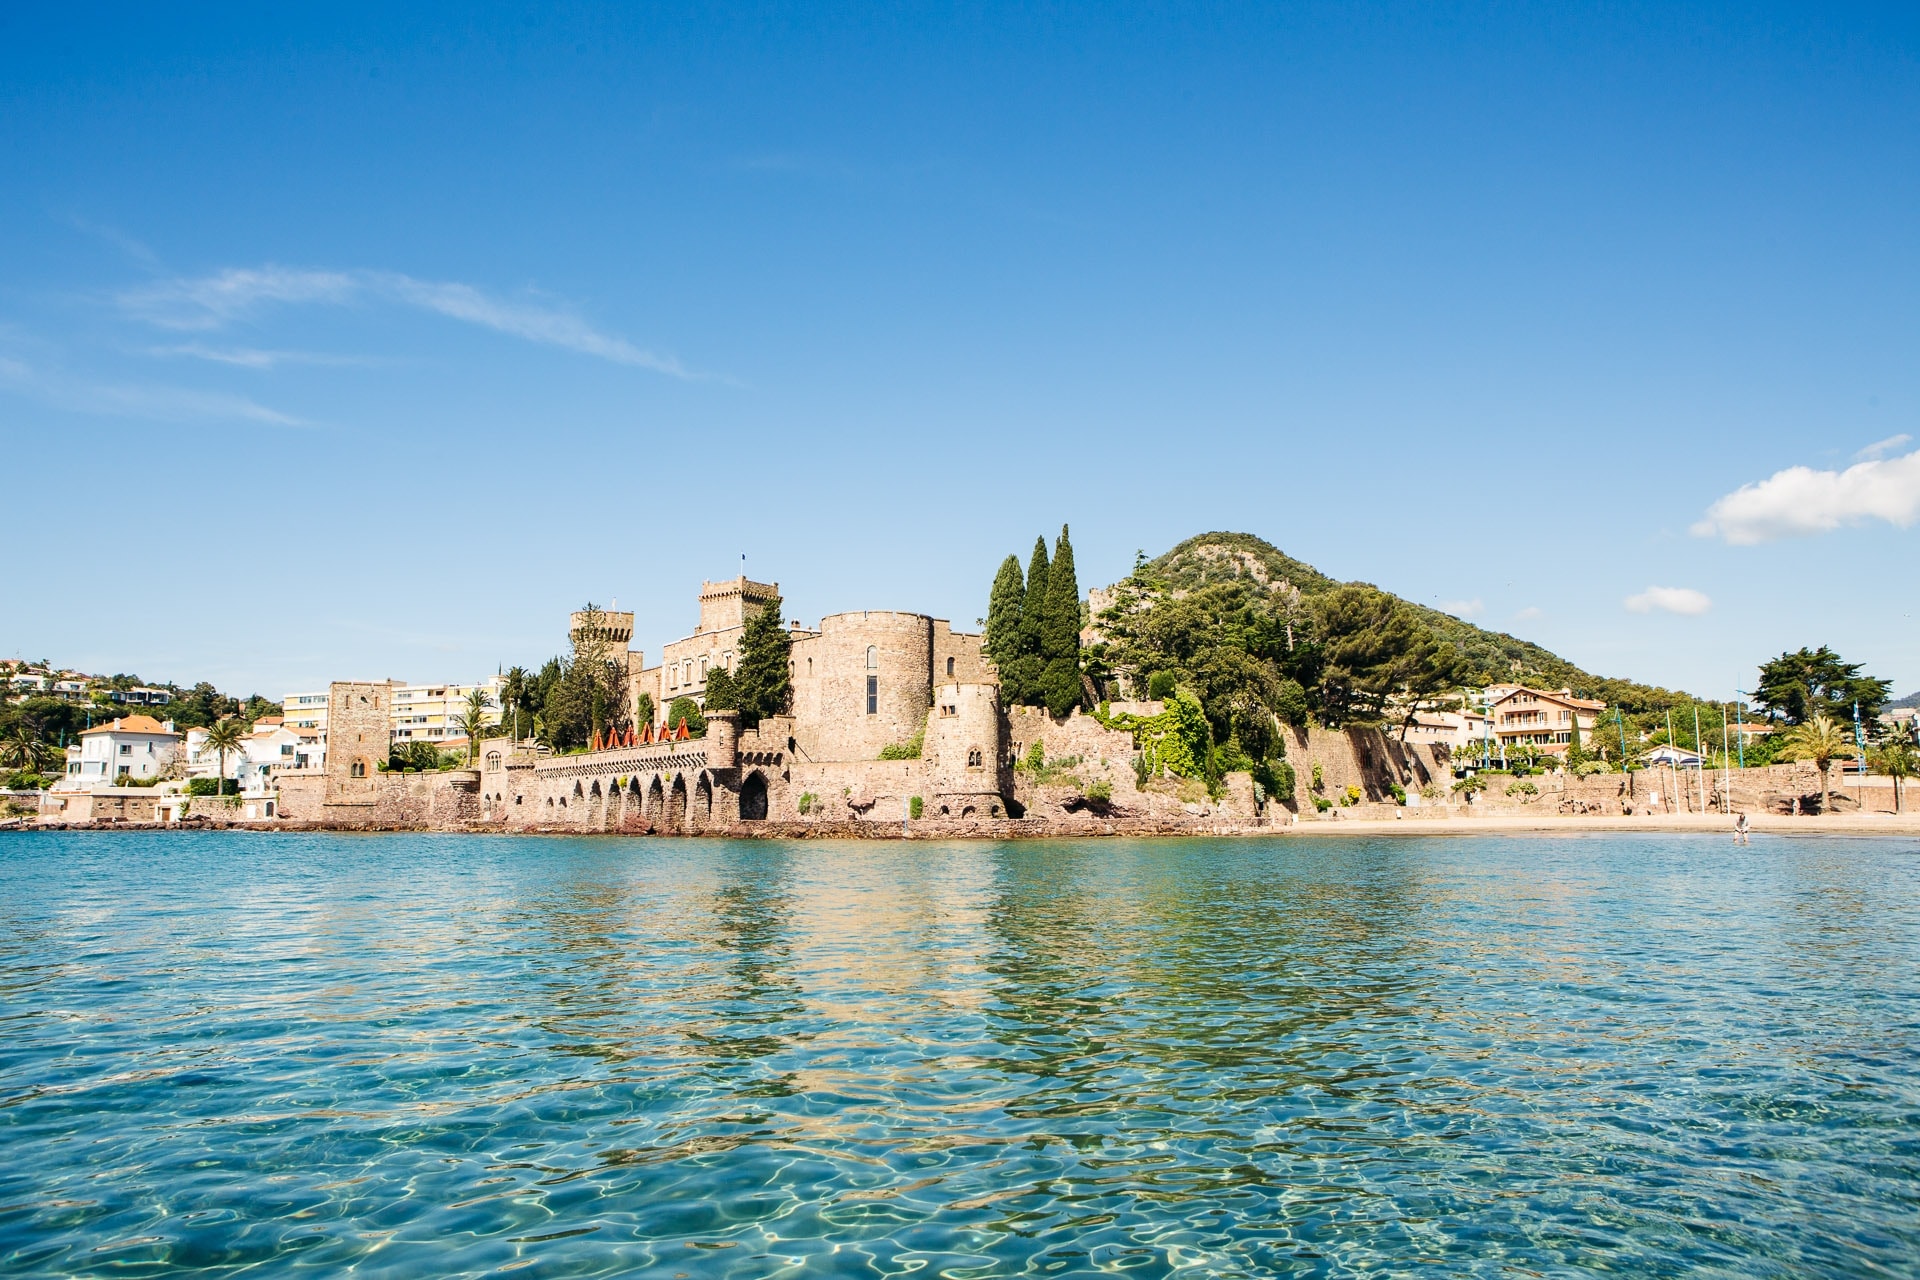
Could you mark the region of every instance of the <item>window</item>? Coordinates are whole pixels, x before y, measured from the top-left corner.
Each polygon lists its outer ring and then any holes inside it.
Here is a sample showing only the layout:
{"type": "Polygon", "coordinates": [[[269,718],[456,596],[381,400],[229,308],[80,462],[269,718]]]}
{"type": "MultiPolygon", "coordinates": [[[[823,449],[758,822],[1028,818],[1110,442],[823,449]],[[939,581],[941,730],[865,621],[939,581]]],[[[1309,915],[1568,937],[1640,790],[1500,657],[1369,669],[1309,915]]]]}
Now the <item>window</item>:
{"type": "MultiPolygon", "coordinates": [[[[868,676],[866,683],[866,714],[871,715],[877,714],[877,676],[868,676]]],[[[870,656],[873,650],[869,650],[870,656]]]]}
{"type": "Polygon", "coordinates": [[[119,754],[123,756],[129,756],[133,753],[131,744],[121,744],[119,747],[119,754]]]}
{"type": "Polygon", "coordinates": [[[877,656],[877,646],[868,646],[866,653],[866,667],[868,671],[877,670],[878,665],[877,656]]]}
{"type": "Polygon", "coordinates": [[[946,660],[946,675],[951,678],[955,673],[955,657],[949,656],[946,660]]]}
{"type": "Polygon", "coordinates": [[[280,755],[283,757],[291,757],[294,753],[294,747],[290,744],[283,744],[280,749],[280,755]]]}
{"type": "Polygon", "coordinates": [[[703,656],[699,661],[699,675],[702,682],[706,681],[708,668],[708,659],[703,656]]]}
{"type": "Polygon", "coordinates": [[[363,760],[354,760],[350,766],[350,777],[357,779],[366,778],[366,762],[363,760]]]}
{"type": "Polygon", "coordinates": [[[978,747],[969,749],[967,761],[968,767],[982,767],[983,763],[983,751],[978,747]]]}

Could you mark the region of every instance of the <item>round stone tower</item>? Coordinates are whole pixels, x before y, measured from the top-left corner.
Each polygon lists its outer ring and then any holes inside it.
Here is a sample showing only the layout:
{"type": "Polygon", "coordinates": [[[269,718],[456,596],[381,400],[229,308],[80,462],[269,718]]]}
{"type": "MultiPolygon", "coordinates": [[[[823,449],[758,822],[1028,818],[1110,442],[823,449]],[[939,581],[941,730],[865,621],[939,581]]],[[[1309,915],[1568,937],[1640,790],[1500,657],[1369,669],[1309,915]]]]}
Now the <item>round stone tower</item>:
{"type": "Polygon", "coordinates": [[[818,660],[819,714],[812,751],[817,758],[831,760],[873,760],[889,744],[906,743],[925,726],[932,700],[933,628],[930,616],[888,611],[861,611],[823,617],[813,651],[818,660]]]}
{"type": "Polygon", "coordinates": [[[948,682],[934,688],[935,703],[923,753],[927,763],[933,816],[953,817],[1005,817],[1004,797],[1010,780],[1001,777],[1007,758],[998,684],[948,682]]]}

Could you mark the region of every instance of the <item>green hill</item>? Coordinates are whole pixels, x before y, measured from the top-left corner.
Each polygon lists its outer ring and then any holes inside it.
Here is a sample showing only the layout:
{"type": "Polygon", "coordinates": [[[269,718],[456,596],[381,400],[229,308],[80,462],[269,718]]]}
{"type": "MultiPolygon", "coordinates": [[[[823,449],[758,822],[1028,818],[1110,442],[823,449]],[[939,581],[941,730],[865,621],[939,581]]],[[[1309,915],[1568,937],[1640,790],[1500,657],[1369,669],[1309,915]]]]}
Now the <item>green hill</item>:
{"type": "MultiPolygon", "coordinates": [[[[1229,588],[1227,594],[1258,615],[1276,618],[1288,614],[1291,593],[1298,592],[1296,609],[1343,586],[1361,586],[1382,591],[1372,584],[1339,582],[1257,536],[1233,532],[1209,532],[1189,538],[1144,566],[1146,575],[1177,594],[1188,595],[1210,588],[1229,588]]],[[[1557,689],[1570,688],[1576,695],[1602,699],[1631,715],[1642,715],[1690,703],[1688,694],[1588,672],[1537,644],[1504,633],[1488,630],[1432,608],[1382,593],[1407,609],[1428,632],[1458,653],[1476,683],[1511,680],[1557,689]]]]}

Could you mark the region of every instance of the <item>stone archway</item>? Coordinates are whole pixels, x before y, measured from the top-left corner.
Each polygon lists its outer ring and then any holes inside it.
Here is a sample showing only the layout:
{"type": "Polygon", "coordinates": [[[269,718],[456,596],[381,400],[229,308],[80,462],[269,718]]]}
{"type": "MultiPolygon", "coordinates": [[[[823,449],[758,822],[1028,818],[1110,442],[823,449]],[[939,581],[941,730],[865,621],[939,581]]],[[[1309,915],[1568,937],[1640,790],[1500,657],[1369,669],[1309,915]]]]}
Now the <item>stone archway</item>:
{"type": "Polygon", "coordinates": [[[599,782],[596,778],[592,783],[587,797],[588,801],[586,824],[591,831],[601,828],[604,818],[604,802],[603,793],[599,782]]]}
{"type": "Polygon", "coordinates": [[[687,826],[688,794],[686,784],[683,776],[676,774],[668,792],[664,828],[671,833],[685,833],[687,826]]]}
{"type": "Polygon", "coordinates": [[[696,780],[690,811],[690,829],[697,832],[706,830],[712,823],[713,789],[709,775],[703,771],[696,780]]]}
{"type": "Polygon", "coordinates": [[[625,799],[623,811],[623,825],[628,828],[638,828],[643,826],[644,822],[643,804],[644,798],[638,775],[629,779],[625,792],[625,799]]]}
{"type": "Polygon", "coordinates": [[[742,821],[761,821],[767,818],[769,805],[767,780],[762,772],[756,770],[743,781],[740,792],[740,816],[742,821]]]}
{"type": "Polygon", "coordinates": [[[646,817],[652,822],[657,829],[661,826],[665,804],[664,790],[659,776],[655,775],[651,780],[646,793],[645,810],[646,817]]]}

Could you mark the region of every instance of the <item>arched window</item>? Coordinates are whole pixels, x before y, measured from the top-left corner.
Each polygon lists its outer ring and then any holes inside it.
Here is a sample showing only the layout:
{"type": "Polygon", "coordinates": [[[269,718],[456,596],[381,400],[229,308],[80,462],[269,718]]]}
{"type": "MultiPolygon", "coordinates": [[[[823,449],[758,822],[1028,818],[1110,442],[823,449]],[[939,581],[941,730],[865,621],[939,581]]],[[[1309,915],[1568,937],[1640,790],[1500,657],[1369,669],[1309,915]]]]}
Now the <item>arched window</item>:
{"type": "Polygon", "coordinates": [[[486,768],[490,771],[497,771],[500,767],[501,755],[498,751],[488,752],[486,768]]]}
{"type": "Polygon", "coordinates": [[[356,779],[365,778],[367,771],[366,762],[362,759],[356,759],[350,763],[350,777],[356,779]]]}
{"type": "Polygon", "coordinates": [[[946,675],[951,678],[955,673],[955,657],[949,656],[946,660],[946,675]]]}
{"type": "Polygon", "coordinates": [[[983,751],[979,748],[973,748],[968,751],[968,756],[967,761],[968,767],[982,767],[983,763],[983,751]]]}
{"type": "Polygon", "coordinates": [[[878,662],[877,646],[869,645],[866,651],[866,669],[870,671],[877,670],[878,662]]]}

